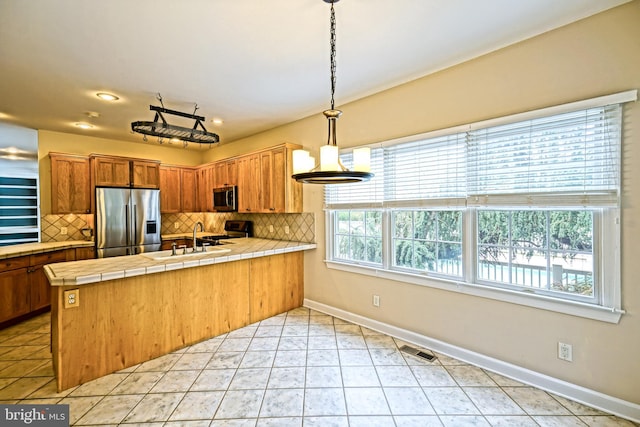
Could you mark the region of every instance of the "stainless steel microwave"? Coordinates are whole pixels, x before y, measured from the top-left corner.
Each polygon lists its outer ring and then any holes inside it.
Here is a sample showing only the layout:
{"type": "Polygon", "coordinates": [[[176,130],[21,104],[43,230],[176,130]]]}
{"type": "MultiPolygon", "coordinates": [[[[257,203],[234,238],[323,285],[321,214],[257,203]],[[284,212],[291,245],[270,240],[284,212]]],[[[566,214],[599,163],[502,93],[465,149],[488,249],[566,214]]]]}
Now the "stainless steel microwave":
{"type": "Polygon", "coordinates": [[[214,188],[213,191],[213,209],[218,212],[233,212],[237,211],[238,207],[237,202],[237,186],[232,186],[228,187],[214,188]]]}

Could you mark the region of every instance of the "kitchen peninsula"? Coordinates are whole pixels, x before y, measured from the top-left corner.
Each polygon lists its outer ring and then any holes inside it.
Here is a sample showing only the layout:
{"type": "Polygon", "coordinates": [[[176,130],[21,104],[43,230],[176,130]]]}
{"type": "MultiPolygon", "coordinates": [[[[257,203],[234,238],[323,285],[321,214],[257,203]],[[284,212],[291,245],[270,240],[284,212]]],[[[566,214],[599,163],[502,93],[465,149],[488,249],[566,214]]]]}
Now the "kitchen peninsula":
{"type": "Polygon", "coordinates": [[[242,237],[227,244],[210,248],[211,252],[172,256],[145,254],[46,265],[45,270],[52,287],[52,346],[53,362],[59,391],[154,358],[178,349],[281,313],[301,305],[303,296],[303,251],[315,248],[316,244],[242,237]]]}

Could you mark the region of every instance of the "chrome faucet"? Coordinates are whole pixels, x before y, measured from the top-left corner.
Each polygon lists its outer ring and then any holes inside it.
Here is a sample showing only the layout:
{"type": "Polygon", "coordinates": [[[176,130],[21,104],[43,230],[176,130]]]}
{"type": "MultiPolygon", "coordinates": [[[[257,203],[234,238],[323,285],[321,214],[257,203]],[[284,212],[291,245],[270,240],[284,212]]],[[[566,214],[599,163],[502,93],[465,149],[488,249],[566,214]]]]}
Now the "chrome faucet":
{"type": "Polygon", "coordinates": [[[200,231],[203,232],[204,232],[204,226],[202,222],[199,221],[194,224],[193,235],[193,252],[197,252],[197,244],[196,235],[198,226],[200,226],[200,231]]]}

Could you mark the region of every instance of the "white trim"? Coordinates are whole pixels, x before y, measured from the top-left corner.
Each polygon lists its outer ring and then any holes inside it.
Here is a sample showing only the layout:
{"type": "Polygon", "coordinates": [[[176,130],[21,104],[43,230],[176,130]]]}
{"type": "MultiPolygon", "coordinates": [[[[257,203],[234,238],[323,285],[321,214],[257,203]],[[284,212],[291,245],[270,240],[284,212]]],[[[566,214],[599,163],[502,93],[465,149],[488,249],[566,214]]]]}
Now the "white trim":
{"type": "Polygon", "coordinates": [[[517,291],[475,284],[438,279],[405,272],[385,270],[369,266],[325,260],[326,268],[371,276],[429,287],[521,305],[605,322],[617,324],[625,311],[614,307],[605,307],[569,300],[563,300],[524,291],[517,291]]]}
{"type": "Polygon", "coordinates": [[[640,405],[611,396],[531,370],[478,353],[404,329],[312,300],[304,298],[304,307],[334,316],[422,347],[446,355],[491,371],[515,380],[541,389],[589,406],[636,422],[640,422],[640,405]]]}

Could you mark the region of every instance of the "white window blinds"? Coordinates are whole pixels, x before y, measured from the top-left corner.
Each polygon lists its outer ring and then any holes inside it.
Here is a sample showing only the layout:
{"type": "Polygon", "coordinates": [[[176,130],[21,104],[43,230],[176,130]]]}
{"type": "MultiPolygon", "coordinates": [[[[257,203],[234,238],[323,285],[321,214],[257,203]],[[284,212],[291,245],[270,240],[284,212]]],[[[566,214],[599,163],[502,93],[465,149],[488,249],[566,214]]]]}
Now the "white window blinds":
{"type": "Polygon", "coordinates": [[[432,203],[455,205],[463,204],[466,192],[465,171],[466,167],[465,146],[465,134],[454,134],[390,146],[385,151],[385,206],[413,206],[428,205],[432,203]]]}
{"type": "MultiPolygon", "coordinates": [[[[372,150],[372,171],[377,176],[367,183],[325,186],[325,206],[330,209],[379,207],[462,206],[525,206],[544,207],[619,206],[621,164],[622,103],[637,100],[637,91],[633,90],[584,101],[547,108],[400,140],[382,143],[372,150]]],[[[340,155],[345,166],[351,165],[351,152],[340,155]]]]}
{"type": "Polygon", "coordinates": [[[620,105],[610,105],[471,131],[468,135],[468,189],[469,203],[473,205],[561,205],[565,206],[586,205],[613,205],[617,204],[620,170],[620,105]]]}

